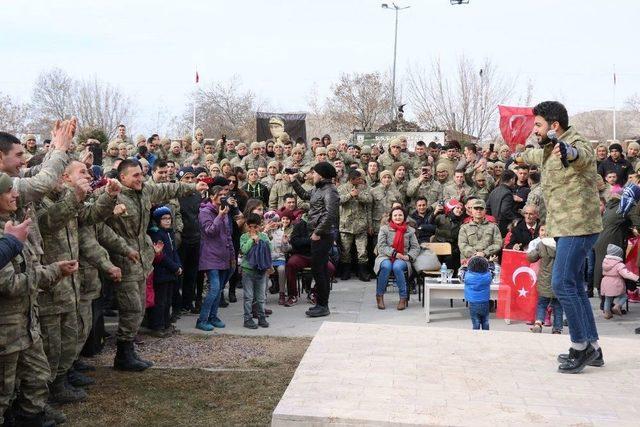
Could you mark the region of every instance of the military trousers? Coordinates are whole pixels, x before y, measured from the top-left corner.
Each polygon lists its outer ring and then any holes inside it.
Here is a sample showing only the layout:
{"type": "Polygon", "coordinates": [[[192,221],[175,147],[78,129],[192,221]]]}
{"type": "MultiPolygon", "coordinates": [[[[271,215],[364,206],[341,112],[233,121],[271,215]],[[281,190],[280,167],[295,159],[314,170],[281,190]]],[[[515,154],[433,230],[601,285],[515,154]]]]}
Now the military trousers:
{"type": "Polygon", "coordinates": [[[59,375],[65,374],[71,367],[76,358],[76,354],[78,338],[78,321],[76,311],[58,314],[41,316],[40,319],[44,350],[48,360],[51,376],[50,380],[51,382],[59,375]]]}
{"type": "Polygon", "coordinates": [[[77,312],[78,330],[78,335],[75,358],[74,360],[78,358],[90,333],[92,327],[93,321],[92,304],[93,300],[81,298],[78,302],[77,312]]]}
{"type": "Polygon", "coordinates": [[[144,316],[146,303],[146,280],[141,279],[136,281],[123,281],[116,285],[116,296],[119,310],[118,329],[116,335],[117,341],[133,341],[141,325],[144,316]]]}
{"type": "Polygon", "coordinates": [[[366,250],[367,242],[367,231],[357,234],[344,232],[340,232],[341,239],[343,247],[343,251],[341,255],[341,262],[346,263],[351,263],[351,250],[355,241],[355,244],[358,264],[366,264],[368,259],[366,250]]]}
{"type": "Polygon", "coordinates": [[[47,384],[50,378],[49,365],[43,347],[43,341],[39,338],[26,349],[5,355],[0,356],[0,425],[4,422],[3,415],[10,405],[13,399],[17,383],[19,383],[19,391],[15,403],[20,410],[26,414],[34,415],[43,411],[48,394],[47,384]]]}

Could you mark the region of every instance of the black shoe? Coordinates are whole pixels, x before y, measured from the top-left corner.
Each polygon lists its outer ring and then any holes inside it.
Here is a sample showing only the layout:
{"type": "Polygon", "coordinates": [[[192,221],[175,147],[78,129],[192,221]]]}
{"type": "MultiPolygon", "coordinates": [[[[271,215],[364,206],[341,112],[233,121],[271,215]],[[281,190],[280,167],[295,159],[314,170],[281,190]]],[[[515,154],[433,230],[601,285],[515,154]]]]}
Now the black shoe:
{"type": "Polygon", "coordinates": [[[358,267],[358,276],[359,280],[364,282],[368,282],[371,280],[369,275],[368,268],[366,264],[360,264],[358,267]]]}
{"type": "Polygon", "coordinates": [[[53,420],[46,420],[44,411],[37,414],[27,414],[21,411],[17,411],[15,418],[15,426],[33,426],[44,427],[55,426],[56,422],[53,420]]]}
{"type": "Polygon", "coordinates": [[[258,326],[265,328],[268,328],[269,326],[269,324],[265,317],[263,317],[258,320],[258,326]]]}
{"type": "Polygon", "coordinates": [[[245,320],[243,325],[245,328],[252,329],[257,329],[258,327],[258,325],[252,320],[254,319],[248,319],[250,320],[245,320]]]}
{"type": "Polygon", "coordinates": [[[640,327],[639,327],[635,329],[635,334],[640,334],[640,327]]]}
{"type": "Polygon", "coordinates": [[[588,344],[586,350],[579,350],[571,349],[570,356],[567,360],[558,367],[558,371],[562,373],[571,373],[573,374],[581,372],[585,367],[597,359],[599,355],[598,351],[590,344],[588,344]]]}
{"type": "Polygon", "coordinates": [[[224,297],[225,296],[221,296],[220,302],[218,306],[224,308],[229,306],[229,304],[224,297]]]}
{"type": "Polygon", "coordinates": [[[73,365],[73,369],[74,369],[79,372],[84,372],[95,371],[96,369],[95,367],[81,360],[76,360],[73,365]]]}
{"type": "Polygon", "coordinates": [[[229,292],[228,299],[230,304],[231,303],[235,303],[237,302],[237,298],[235,292],[229,292]]]}
{"type": "Polygon", "coordinates": [[[137,360],[134,356],[133,345],[133,341],[118,341],[117,346],[116,355],[114,359],[114,369],[118,370],[138,372],[146,370],[149,366],[141,361],[137,360]]]}
{"type": "Polygon", "coordinates": [[[84,387],[92,385],[96,383],[95,379],[84,375],[77,371],[72,368],[67,373],[67,377],[68,381],[72,386],[77,387],[84,387]]]}
{"type": "MultiPolygon", "coordinates": [[[[597,349],[598,357],[587,365],[595,367],[600,367],[604,366],[604,362],[603,357],[602,348],[597,349]]],[[[566,353],[558,355],[557,359],[558,363],[563,363],[570,359],[575,357],[575,350],[571,347],[568,354],[566,353]]]]}
{"type": "Polygon", "coordinates": [[[342,267],[342,271],[340,276],[341,280],[350,280],[351,278],[351,265],[348,263],[344,263],[342,267]]]}
{"type": "Polygon", "coordinates": [[[321,306],[319,305],[309,310],[305,313],[308,317],[322,317],[330,315],[329,307],[325,306],[321,306]]]}

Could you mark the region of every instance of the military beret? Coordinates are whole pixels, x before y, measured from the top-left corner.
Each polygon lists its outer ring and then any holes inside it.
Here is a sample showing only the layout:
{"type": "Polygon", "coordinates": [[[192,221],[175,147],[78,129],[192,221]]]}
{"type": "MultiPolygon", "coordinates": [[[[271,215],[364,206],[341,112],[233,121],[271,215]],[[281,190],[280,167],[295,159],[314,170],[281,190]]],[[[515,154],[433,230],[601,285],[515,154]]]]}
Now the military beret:
{"type": "Polygon", "coordinates": [[[2,194],[6,193],[13,188],[13,181],[9,175],[5,173],[1,172],[0,173],[0,194],[2,194]]]}

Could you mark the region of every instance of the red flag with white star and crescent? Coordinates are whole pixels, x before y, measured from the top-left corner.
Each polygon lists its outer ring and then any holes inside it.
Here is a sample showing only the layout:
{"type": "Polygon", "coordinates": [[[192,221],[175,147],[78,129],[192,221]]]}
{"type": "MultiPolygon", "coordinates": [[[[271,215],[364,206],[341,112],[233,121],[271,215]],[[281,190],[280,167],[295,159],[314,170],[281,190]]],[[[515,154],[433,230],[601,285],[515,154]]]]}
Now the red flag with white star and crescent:
{"type": "Polygon", "coordinates": [[[500,281],[500,286],[498,296],[498,306],[496,312],[496,317],[513,320],[534,321],[537,301],[537,291],[536,286],[538,271],[538,263],[529,263],[526,256],[526,252],[510,250],[503,250],[500,281]]]}

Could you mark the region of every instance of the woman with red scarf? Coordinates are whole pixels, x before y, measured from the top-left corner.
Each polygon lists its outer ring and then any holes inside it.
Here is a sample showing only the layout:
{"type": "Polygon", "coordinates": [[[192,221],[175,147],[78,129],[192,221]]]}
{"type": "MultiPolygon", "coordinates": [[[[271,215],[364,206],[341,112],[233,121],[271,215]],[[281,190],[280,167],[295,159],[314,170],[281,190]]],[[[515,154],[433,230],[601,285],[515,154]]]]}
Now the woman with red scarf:
{"type": "Polygon", "coordinates": [[[407,306],[408,293],[405,272],[411,273],[411,264],[419,254],[420,248],[414,229],[408,226],[406,222],[406,213],[402,207],[395,207],[390,211],[388,224],[381,226],[378,236],[377,251],[378,255],[375,261],[374,270],[377,275],[377,284],[376,299],[378,309],[385,309],[384,300],[384,295],[390,273],[393,271],[399,291],[400,300],[397,306],[397,310],[404,310],[407,306]]]}

